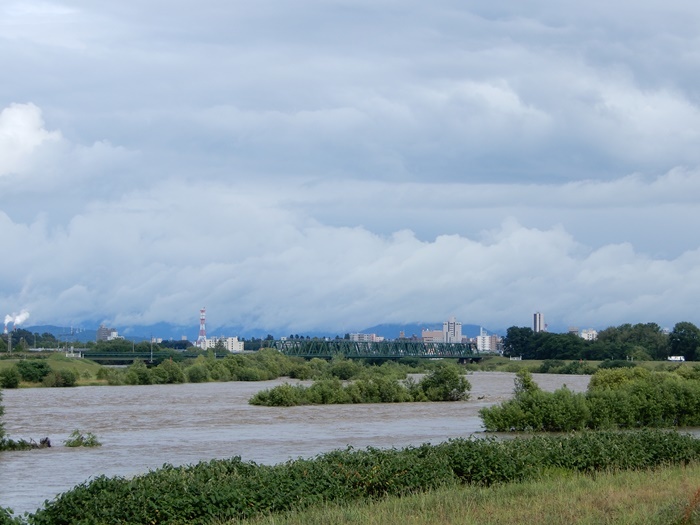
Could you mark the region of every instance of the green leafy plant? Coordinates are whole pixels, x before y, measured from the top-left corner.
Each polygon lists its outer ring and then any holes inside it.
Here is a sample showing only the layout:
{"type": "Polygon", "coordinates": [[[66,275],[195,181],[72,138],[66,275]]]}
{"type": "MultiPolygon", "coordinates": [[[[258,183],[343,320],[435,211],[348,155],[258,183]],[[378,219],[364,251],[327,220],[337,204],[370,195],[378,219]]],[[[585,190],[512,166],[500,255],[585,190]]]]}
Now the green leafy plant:
{"type": "Polygon", "coordinates": [[[45,359],[25,359],[20,361],[15,365],[23,380],[29,382],[40,382],[51,372],[51,368],[45,359]]]}
{"type": "Polygon", "coordinates": [[[97,447],[102,445],[94,434],[89,432],[85,434],[81,433],[77,428],[71,434],[68,439],[63,442],[65,447],[97,447]]]}
{"type": "Polygon", "coordinates": [[[14,366],[0,371],[0,388],[17,388],[21,380],[21,377],[18,370],[17,370],[16,366],[14,366]]]}

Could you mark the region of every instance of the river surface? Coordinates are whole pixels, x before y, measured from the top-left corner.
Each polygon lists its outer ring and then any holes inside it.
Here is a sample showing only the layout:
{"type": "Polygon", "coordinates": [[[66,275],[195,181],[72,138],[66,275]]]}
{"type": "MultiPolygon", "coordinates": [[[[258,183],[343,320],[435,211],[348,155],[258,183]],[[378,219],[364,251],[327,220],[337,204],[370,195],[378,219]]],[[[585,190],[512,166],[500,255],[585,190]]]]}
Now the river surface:
{"type": "MultiPolygon", "coordinates": [[[[96,476],[133,476],[166,464],[181,465],[217,458],[240,456],[245,461],[273,464],[300,457],[309,457],[338,448],[395,447],[441,442],[451,438],[467,436],[484,431],[477,410],[512,397],[514,374],[498,372],[477,372],[467,375],[472,387],[470,400],[465,402],[304,406],[285,408],[258,407],[247,404],[248,399],[257,392],[292,380],[139,386],[16,389],[3,391],[5,429],[9,437],[37,440],[49,436],[53,446],[47,449],[0,453],[0,507],[10,507],[18,514],[35,511],[48,499],[96,476]],[[96,434],[103,446],[95,448],[67,448],[62,443],[75,429],[96,434]]],[[[542,389],[553,391],[565,384],[573,391],[585,391],[590,376],[532,374],[542,389]]]]}

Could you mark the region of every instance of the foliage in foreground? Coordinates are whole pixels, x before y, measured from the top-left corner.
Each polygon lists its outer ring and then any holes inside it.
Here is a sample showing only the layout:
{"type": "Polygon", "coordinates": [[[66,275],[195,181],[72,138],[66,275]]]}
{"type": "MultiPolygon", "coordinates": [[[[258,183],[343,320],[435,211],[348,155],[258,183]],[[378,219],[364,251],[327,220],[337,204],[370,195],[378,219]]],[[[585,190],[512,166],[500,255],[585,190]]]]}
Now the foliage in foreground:
{"type": "Polygon", "coordinates": [[[409,380],[402,382],[395,378],[378,375],[344,384],[337,378],[321,380],[308,387],[301,385],[282,385],[259,392],[249,400],[250,404],[266,406],[292,406],[316,404],[383,403],[437,401],[456,401],[468,399],[471,386],[456,365],[444,365],[435,369],[418,382],[409,380]]]}
{"type": "Polygon", "coordinates": [[[215,525],[348,525],[353,524],[376,525],[570,525],[574,523],[582,525],[688,525],[700,523],[700,475],[700,464],[633,471],[587,474],[552,471],[547,473],[540,479],[485,487],[448,485],[428,492],[398,497],[388,497],[379,501],[365,500],[335,504],[318,505],[308,509],[273,514],[240,521],[215,521],[215,525]]]}
{"type": "Polygon", "coordinates": [[[486,429],[490,431],[567,431],[587,429],[634,428],[649,427],[666,428],[680,426],[700,426],[700,370],[680,368],[675,372],[654,372],[638,367],[600,370],[593,375],[586,393],[575,393],[564,387],[554,392],[543,392],[532,380],[528,372],[523,370],[516,375],[515,397],[498,405],[481,409],[480,415],[486,429]],[[527,388],[518,388],[518,381],[528,380],[527,388]]]}
{"type": "Polygon", "coordinates": [[[641,469],[700,460],[700,441],[690,436],[671,432],[644,430],[635,432],[591,432],[562,436],[539,436],[502,441],[487,439],[458,439],[434,446],[426,445],[398,450],[382,450],[376,449],[335,451],[309,459],[300,459],[273,466],[265,466],[242,461],[239,457],[180,467],[168,466],[131,479],[100,477],[84,483],[61,495],[27,518],[30,524],[106,523],[205,524],[213,520],[237,519],[310,506],[327,502],[343,502],[418,492],[457,483],[483,486],[537,478],[550,469],[577,472],[641,469]]]}

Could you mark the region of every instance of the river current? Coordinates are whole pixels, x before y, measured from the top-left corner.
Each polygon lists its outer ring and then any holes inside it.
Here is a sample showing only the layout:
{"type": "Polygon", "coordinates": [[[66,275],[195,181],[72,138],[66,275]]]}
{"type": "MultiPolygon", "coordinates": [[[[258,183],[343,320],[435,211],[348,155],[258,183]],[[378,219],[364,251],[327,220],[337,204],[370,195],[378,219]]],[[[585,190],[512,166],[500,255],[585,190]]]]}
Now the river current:
{"type": "MultiPolygon", "coordinates": [[[[300,457],[309,457],[338,448],[395,447],[441,442],[451,438],[464,437],[484,431],[477,411],[512,396],[514,374],[499,372],[475,372],[467,376],[472,386],[470,401],[463,402],[304,406],[285,408],[256,407],[248,404],[248,399],[257,392],[292,380],[139,386],[16,389],[3,391],[5,430],[12,439],[38,439],[48,436],[53,446],[47,449],[0,453],[0,506],[12,508],[16,513],[33,512],[46,500],[96,476],[133,476],[166,464],[181,465],[217,458],[240,456],[245,461],[273,464],[300,457]],[[62,443],[75,429],[96,434],[103,446],[95,448],[67,448],[62,443]]],[[[585,391],[590,376],[534,374],[534,379],[543,389],[552,391],[566,384],[572,391],[585,391]]]]}

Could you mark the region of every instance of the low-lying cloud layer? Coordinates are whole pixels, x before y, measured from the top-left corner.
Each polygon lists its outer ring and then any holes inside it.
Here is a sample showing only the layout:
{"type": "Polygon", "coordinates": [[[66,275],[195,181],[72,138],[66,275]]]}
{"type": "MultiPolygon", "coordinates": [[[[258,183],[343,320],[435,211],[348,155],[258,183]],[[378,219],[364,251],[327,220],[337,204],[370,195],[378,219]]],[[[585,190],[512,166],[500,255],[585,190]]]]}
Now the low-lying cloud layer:
{"type": "Polygon", "coordinates": [[[136,7],[76,2],[9,3],[0,8],[0,47],[7,79],[0,86],[0,236],[5,255],[0,260],[0,302],[8,313],[27,309],[36,323],[75,324],[100,318],[115,326],[170,322],[196,325],[199,307],[207,305],[209,323],[283,332],[313,330],[348,331],[383,322],[435,321],[450,317],[495,328],[530,324],[532,312],[542,311],[553,328],[654,321],[669,327],[681,320],[699,322],[694,304],[700,284],[700,148],[697,36],[700,8],[689,2],[644,2],[631,13],[594,2],[565,9],[554,2],[501,2],[486,8],[445,0],[437,3],[355,2],[244,3],[207,0],[196,7],[176,2],[165,11],[149,0],[136,7]]]}

